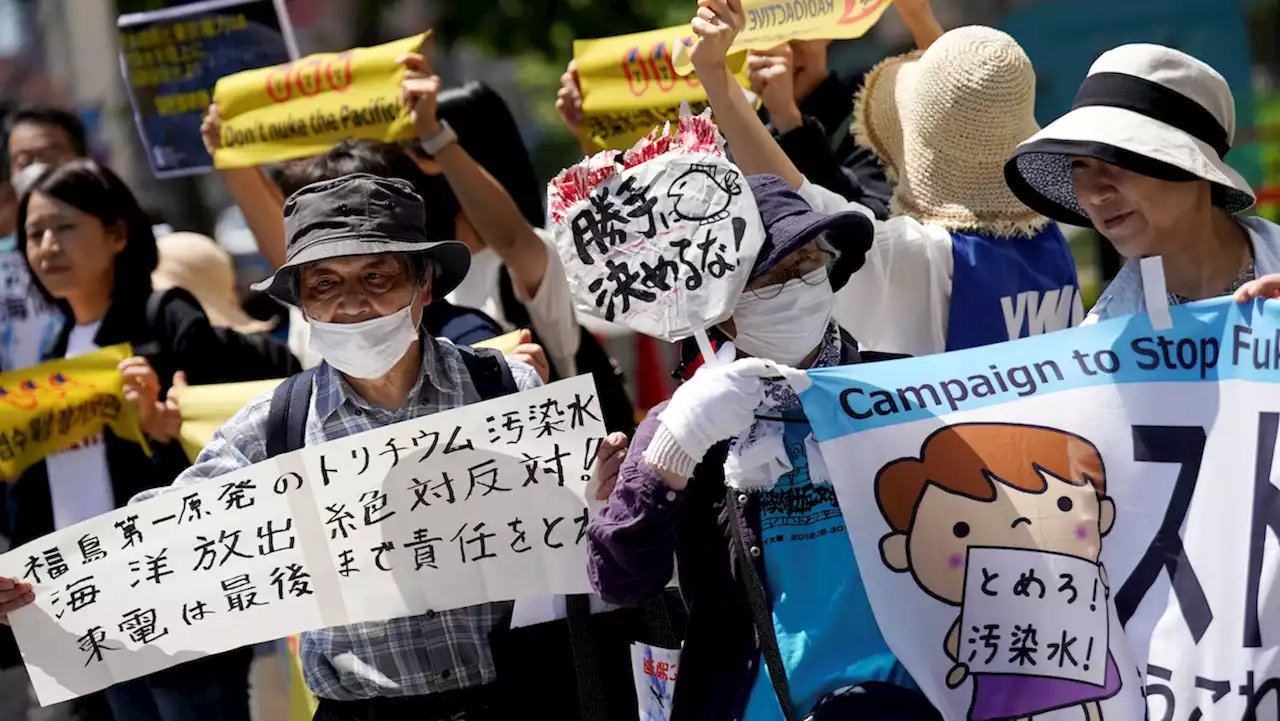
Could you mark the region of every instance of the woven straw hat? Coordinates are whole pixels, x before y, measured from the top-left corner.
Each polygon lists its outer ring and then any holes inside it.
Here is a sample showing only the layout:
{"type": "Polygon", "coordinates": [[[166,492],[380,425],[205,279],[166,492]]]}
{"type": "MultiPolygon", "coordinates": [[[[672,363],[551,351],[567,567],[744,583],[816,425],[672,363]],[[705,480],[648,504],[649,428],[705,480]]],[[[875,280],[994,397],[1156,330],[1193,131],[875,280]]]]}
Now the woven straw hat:
{"type": "Polygon", "coordinates": [[[1003,236],[1034,235],[1050,221],[1021,203],[1006,186],[1002,169],[1016,147],[1039,129],[1034,119],[1035,77],[1029,57],[1009,35],[989,27],[969,26],[948,31],[923,53],[918,51],[885,60],[869,72],[855,102],[853,132],[857,143],[876,152],[896,186],[892,200],[892,212],[955,231],[981,231],[1003,236]]]}
{"type": "Polygon", "coordinates": [[[213,326],[229,328],[242,333],[269,332],[274,326],[273,322],[255,320],[243,310],[236,295],[234,266],[229,255],[219,247],[213,239],[197,233],[176,232],[157,239],[158,263],[152,274],[152,286],[157,292],[178,286],[195,296],[213,326]]]}

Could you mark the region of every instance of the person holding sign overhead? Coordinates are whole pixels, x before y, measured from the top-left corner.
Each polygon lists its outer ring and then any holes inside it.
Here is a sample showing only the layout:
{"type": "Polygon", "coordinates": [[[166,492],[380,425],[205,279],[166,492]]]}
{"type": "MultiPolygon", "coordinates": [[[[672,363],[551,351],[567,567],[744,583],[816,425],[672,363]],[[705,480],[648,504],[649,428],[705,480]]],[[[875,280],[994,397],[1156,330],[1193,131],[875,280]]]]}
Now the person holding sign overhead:
{"type": "Polygon", "coordinates": [[[755,258],[738,258],[751,271],[729,319],[716,327],[734,342],[720,347],[718,363],[704,366],[642,422],[623,462],[603,456],[598,470],[615,484],[607,507],[589,525],[589,572],[594,586],[607,601],[635,605],[665,586],[675,568],[690,613],[671,719],[767,720],[890,718],[906,720],[939,718],[882,640],[867,600],[828,475],[793,390],[777,377],[776,361],[803,369],[861,363],[861,354],[833,321],[835,290],[849,274],[835,270],[837,261],[855,271],[871,243],[873,226],[860,212],[817,213],[778,176],[748,176],[765,237],[755,258]]]}
{"type": "MultiPolygon", "coordinates": [[[[1100,55],[1079,90],[1072,110],[1018,147],[1004,169],[1010,189],[1031,207],[1063,222],[1094,228],[1108,238],[1122,256],[1130,259],[1092,309],[1088,322],[1142,312],[1147,309],[1138,258],[1161,256],[1170,305],[1229,294],[1261,275],[1280,272],[1280,226],[1259,217],[1234,217],[1254,205],[1255,197],[1247,182],[1223,160],[1235,139],[1235,105],[1228,82],[1210,66],[1182,52],[1157,45],[1131,43],[1100,55]]],[[[1240,301],[1257,291],[1245,290],[1240,301]]]]}
{"type": "MultiPolygon", "coordinates": [[[[1020,202],[1005,185],[1002,166],[1017,145],[1037,131],[1034,115],[1035,76],[1026,54],[1011,37],[995,29],[973,26],[946,32],[924,51],[886,60],[869,73],[855,103],[854,136],[878,155],[895,182],[893,219],[876,222],[876,241],[864,267],[837,299],[837,317],[865,349],[920,355],[980,346],[1072,327],[1085,318],[1073,258],[1057,225],[1020,202]]],[[[862,208],[805,178],[761,124],[728,70],[725,54],[746,21],[740,0],[702,0],[692,28],[700,38],[691,56],[736,161],[748,173],[778,173],[816,209],[825,212],[862,208]]]]}

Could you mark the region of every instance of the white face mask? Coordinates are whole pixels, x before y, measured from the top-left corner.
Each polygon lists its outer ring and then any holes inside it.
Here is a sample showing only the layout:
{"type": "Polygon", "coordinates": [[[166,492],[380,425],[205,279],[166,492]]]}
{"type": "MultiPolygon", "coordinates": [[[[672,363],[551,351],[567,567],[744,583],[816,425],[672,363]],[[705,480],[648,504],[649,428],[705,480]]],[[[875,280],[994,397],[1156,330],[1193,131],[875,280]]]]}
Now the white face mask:
{"type": "Polygon", "coordinates": [[[413,319],[413,308],[417,299],[416,295],[403,309],[389,315],[355,323],[331,323],[310,319],[310,348],[341,373],[356,378],[372,380],[385,376],[404,356],[419,334],[413,319]]]}
{"type": "Polygon", "coordinates": [[[789,283],[776,297],[761,298],[750,292],[743,293],[734,310],[733,318],[737,333],[734,342],[739,349],[753,356],[792,366],[798,365],[821,343],[833,314],[834,296],[824,268],[805,275],[802,281],[789,283]]]}

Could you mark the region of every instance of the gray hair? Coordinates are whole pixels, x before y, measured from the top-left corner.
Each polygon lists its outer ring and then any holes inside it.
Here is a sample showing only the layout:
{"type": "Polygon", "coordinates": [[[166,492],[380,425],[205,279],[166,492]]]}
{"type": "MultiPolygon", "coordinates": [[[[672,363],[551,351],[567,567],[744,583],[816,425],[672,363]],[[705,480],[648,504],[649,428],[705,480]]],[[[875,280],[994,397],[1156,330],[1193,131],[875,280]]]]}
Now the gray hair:
{"type": "Polygon", "coordinates": [[[828,271],[832,270],[841,257],[841,252],[830,244],[825,232],[814,241],[817,247],[826,257],[826,264],[828,271]]]}

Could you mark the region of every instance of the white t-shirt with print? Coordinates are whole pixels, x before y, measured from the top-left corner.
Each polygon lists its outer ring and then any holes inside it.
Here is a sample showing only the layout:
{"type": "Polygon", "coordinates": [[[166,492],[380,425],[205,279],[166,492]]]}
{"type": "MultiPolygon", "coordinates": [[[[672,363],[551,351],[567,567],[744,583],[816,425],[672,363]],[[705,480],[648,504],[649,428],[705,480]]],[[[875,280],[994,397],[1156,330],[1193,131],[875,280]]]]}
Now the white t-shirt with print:
{"type": "MultiPolygon", "coordinates": [[[[74,446],[47,457],[46,462],[55,531],[59,530],[115,509],[115,502],[108,465],[103,434],[79,440],[74,446]]],[[[94,339],[101,325],[99,321],[88,325],[77,325],[70,331],[65,358],[71,358],[100,349],[94,339]]]]}

